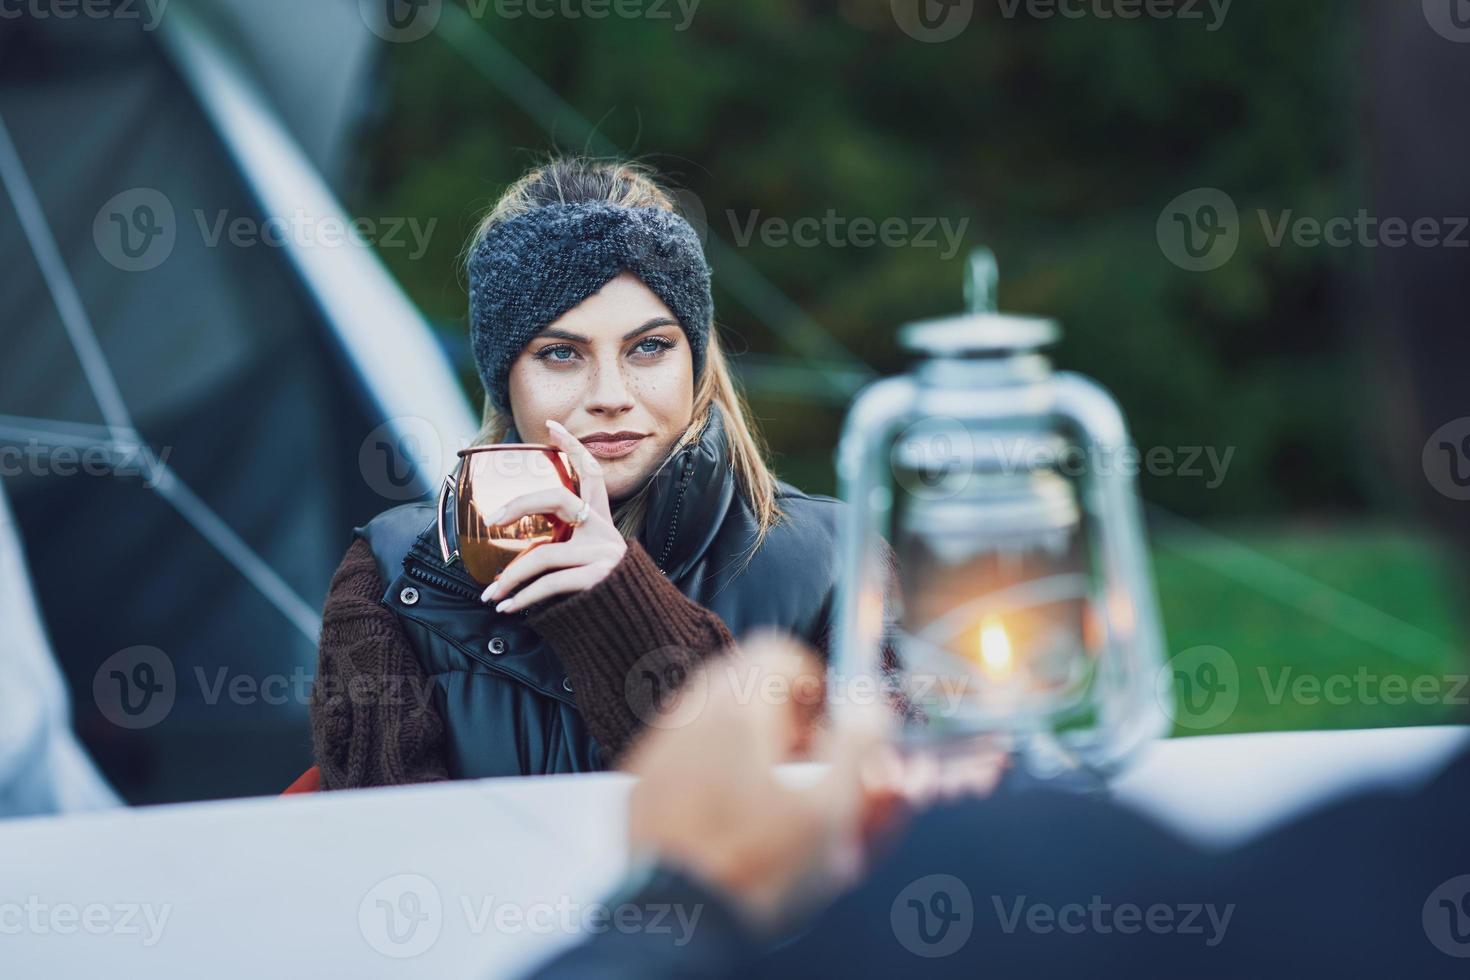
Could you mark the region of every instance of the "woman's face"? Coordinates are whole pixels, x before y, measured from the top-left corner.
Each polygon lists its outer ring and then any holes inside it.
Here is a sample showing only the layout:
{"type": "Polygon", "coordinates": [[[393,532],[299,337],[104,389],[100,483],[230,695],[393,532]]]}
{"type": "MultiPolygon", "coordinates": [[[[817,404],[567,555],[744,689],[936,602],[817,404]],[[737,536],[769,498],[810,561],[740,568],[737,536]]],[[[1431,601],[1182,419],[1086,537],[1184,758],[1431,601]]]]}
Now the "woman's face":
{"type": "Polygon", "coordinates": [[[609,498],[615,501],[634,492],[657,467],[693,420],[693,362],[685,335],[667,306],[633,274],[624,271],[597,292],[550,324],[530,342],[514,362],[509,373],[509,397],[515,426],[523,441],[548,443],[546,421],[557,420],[582,442],[602,465],[609,498]]]}

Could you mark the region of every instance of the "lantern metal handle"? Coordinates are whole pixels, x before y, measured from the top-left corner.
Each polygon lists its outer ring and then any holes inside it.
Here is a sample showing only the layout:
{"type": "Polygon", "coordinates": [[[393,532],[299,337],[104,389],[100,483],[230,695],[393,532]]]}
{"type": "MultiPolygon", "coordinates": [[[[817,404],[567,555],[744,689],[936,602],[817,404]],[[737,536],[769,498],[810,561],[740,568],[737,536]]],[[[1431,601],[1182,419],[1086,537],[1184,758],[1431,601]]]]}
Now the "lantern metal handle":
{"type": "Polygon", "coordinates": [[[1169,714],[1154,683],[1163,664],[1163,643],[1150,559],[1144,545],[1142,513],[1133,476],[1120,465],[1120,456],[1133,448],[1124,419],[1114,400],[1100,385],[1080,375],[1063,372],[1055,375],[1054,414],[1071,428],[1089,460],[1106,460],[1105,465],[1090,467],[1079,488],[1084,508],[1097,518],[1090,522],[1102,564],[1103,593],[1095,604],[1112,655],[1103,659],[1108,675],[1098,680],[1105,685],[1129,684],[1114,704],[1118,724],[1110,727],[1116,741],[1107,747],[1103,757],[1089,760],[1092,765],[1107,768],[1110,762],[1122,762],[1142,741],[1167,733],[1169,714]]]}

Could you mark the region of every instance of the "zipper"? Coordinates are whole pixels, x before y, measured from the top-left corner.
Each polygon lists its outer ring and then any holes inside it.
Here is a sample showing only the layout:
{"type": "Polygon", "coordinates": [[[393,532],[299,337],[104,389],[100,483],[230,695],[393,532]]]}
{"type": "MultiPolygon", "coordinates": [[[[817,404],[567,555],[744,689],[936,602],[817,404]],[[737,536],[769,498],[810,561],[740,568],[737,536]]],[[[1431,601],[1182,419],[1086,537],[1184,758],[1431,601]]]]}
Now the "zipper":
{"type": "Polygon", "coordinates": [[[656,563],[660,568],[664,568],[673,546],[678,527],[680,511],[695,469],[694,459],[690,456],[686,460],[680,484],[671,514],[669,531],[666,540],[656,563]]]}
{"type": "Polygon", "coordinates": [[[405,571],[411,577],[435,586],[441,589],[466,598],[477,598],[482,592],[462,583],[454,577],[436,572],[426,567],[418,559],[411,559],[405,565],[405,571]]]}

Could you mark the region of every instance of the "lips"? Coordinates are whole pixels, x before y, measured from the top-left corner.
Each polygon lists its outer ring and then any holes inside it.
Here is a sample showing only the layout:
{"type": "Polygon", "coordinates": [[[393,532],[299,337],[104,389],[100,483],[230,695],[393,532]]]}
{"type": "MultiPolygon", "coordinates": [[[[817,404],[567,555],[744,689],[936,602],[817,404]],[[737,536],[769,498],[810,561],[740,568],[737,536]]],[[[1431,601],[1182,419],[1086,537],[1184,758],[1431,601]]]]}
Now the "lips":
{"type": "Polygon", "coordinates": [[[623,457],[632,453],[646,436],[635,432],[618,432],[614,433],[597,433],[579,439],[593,456],[603,459],[614,459],[623,457]]]}

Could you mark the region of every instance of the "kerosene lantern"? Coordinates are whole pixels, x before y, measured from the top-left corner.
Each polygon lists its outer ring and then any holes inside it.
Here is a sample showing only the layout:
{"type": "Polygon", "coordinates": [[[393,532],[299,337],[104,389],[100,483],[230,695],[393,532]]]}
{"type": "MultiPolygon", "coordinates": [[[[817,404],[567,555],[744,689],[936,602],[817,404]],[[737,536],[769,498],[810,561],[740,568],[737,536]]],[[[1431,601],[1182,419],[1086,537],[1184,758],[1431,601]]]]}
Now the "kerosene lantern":
{"type": "Polygon", "coordinates": [[[998,736],[1033,774],[1113,772],[1143,742],[1167,729],[1154,686],[1161,660],[1161,630],[1130,458],[1132,448],[1119,407],[1097,384],[1075,374],[1055,372],[1043,351],[1060,337],[1054,321],[994,313],[995,263],[987,251],[970,259],[970,314],[909,324],[900,337],[916,361],[907,374],[877,382],[860,394],[848,414],[838,451],[839,480],[848,509],[832,685],[835,710],[842,690],[864,677],[899,691],[907,707],[899,738],[907,744],[957,744],[981,736],[998,736]]]}

